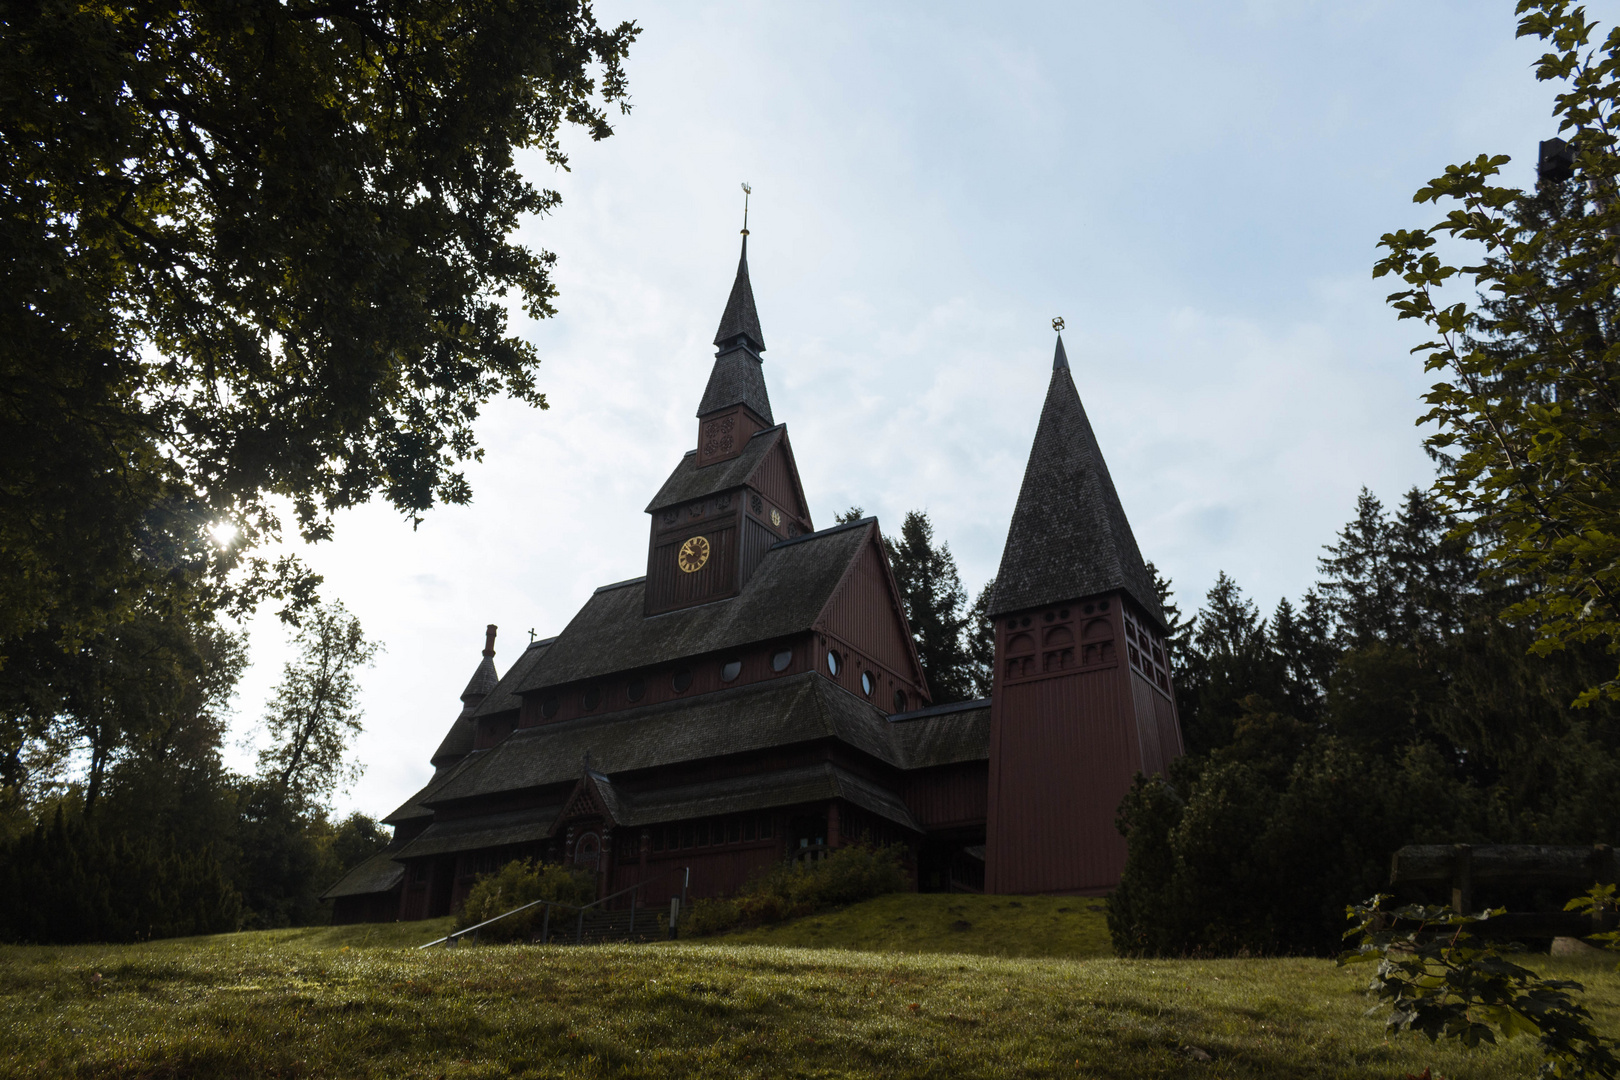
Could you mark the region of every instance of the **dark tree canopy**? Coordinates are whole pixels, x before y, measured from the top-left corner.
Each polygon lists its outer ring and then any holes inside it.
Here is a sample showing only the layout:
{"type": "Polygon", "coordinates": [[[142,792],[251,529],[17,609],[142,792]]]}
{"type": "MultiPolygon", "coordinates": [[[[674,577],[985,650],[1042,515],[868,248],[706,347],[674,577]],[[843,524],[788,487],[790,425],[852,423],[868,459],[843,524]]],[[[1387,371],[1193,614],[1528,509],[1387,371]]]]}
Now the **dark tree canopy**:
{"type": "Polygon", "coordinates": [[[303,604],[313,583],[293,565],[268,566],[248,554],[281,527],[271,495],[289,499],[304,537],[325,537],[334,511],[380,494],[409,516],[471,494],[458,464],[479,456],[472,425],[485,401],[505,393],[542,407],[534,347],[507,332],[509,302],[538,317],[552,312],[551,255],[510,241],[520,218],[547,213],[559,200],[520,175],[521,154],[565,168],[561,128],[576,123],[594,140],[610,135],[606,107],[627,104],[622,62],[638,29],[598,27],[589,5],[577,0],[364,0],[336,5],[306,0],[205,0],[106,6],[50,0],[5,6],[0,24],[0,246],[7,252],[0,339],[0,646],[43,630],[69,649],[118,619],[145,594],[185,579],[210,581],[216,599],[250,603],[269,593],[303,604]],[[233,543],[217,545],[207,530],[226,520],[240,530],[233,543]],[[245,556],[228,597],[216,588],[245,556]]]}
{"type": "MultiPolygon", "coordinates": [[[[1451,204],[1443,219],[1429,227],[1384,234],[1375,277],[1393,276],[1404,286],[1388,298],[1401,317],[1424,323],[1428,339],[1415,348],[1438,380],[1426,398],[1431,408],[1424,418],[1439,428],[1427,444],[1446,467],[1435,489],[1488,552],[1487,569],[1536,586],[1521,596],[1508,615],[1534,625],[1541,653],[1594,640],[1620,653],[1620,377],[1620,117],[1620,27],[1595,44],[1598,28],[1582,7],[1563,0],[1520,0],[1518,36],[1539,38],[1548,49],[1536,66],[1537,79],[1561,84],[1554,110],[1559,132],[1573,145],[1573,163],[1565,176],[1550,169],[1533,193],[1496,184],[1507,155],[1485,155],[1449,168],[1414,195],[1416,203],[1451,204]],[[1453,303],[1448,290],[1468,278],[1478,290],[1478,303],[1453,303]],[[1448,265],[1453,251],[1475,260],[1474,265],[1448,265]]],[[[1581,700],[1620,695],[1620,679],[1611,674],[1583,689],[1581,700]]]]}

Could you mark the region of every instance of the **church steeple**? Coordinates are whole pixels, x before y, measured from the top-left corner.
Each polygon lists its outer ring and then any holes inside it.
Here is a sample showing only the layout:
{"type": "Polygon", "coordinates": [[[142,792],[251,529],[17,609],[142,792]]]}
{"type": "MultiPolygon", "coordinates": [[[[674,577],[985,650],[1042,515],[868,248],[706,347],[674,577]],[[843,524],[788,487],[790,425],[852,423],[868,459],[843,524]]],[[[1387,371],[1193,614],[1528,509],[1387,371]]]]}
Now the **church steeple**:
{"type": "Polygon", "coordinates": [[[990,616],[1122,589],[1162,626],[1163,612],[1072,377],[1061,336],[1057,337],[1051,378],[989,607],[990,616]]]}
{"type": "Polygon", "coordinates": [[[750,281],[747,260],[747,231],[745,227],[736,277],[714,341],[718,353],[697,414],[700,419],[732,406],[741,405],[752,411],[764,426],[773,426],[774,422],[763,376],[760,353],[766,351],[750,281]]]}

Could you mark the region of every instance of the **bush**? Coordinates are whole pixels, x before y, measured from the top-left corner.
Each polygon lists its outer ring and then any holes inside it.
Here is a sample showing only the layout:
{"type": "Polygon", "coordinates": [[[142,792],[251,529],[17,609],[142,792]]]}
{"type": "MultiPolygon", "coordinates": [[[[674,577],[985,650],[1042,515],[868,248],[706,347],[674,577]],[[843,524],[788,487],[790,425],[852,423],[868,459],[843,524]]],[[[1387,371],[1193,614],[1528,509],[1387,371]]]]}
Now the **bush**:
{"type": "Polygon", "coordinates": [[[808,865],[785,861],[753,879],[731,898],[697,901],[686,919],[686,932],[699,936],[721,932],[736,927],[779,922],[905,889],[908,885],[901,861],[904,850],[899,844],[880,848],[859,844],[837,849],[826,858],[808,865]]]}
{"type": "MultiPolygon", "coordinates": [[[[493,874],[479,876],[457,918],[455,928],[460,930],[493,918],[524,904],[542,900],[573,906],[583,906],[596,900],[593,876],[530,860],[513,860],[493,874]]],[[[479,932],[481,941],[503,941],[527,940],[538,930],[543,909],[538,906],[503,920],[479,932]]]]}

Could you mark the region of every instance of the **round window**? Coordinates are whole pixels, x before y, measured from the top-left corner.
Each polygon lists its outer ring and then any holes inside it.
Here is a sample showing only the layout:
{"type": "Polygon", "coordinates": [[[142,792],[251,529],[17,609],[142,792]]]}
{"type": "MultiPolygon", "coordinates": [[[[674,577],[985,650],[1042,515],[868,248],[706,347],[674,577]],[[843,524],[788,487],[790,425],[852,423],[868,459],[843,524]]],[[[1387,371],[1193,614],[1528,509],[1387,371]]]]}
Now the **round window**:
{"type": "Polygon", "coordinates": [[[771,667],[774,672],[780,672],[786,669],[792,662],[793,654],[791,649],[784,649],[774,654],[771,661],[771,667]]]}
{"type": "Polygon", "coordinates": [[[735,680],[740,674],[742,665],[740,661],[734,660],[725,664],[722,669],[721,675],[724,682],[730,682],[735,680]]]}
{"type": "Polygon", "coordinates": [[[835,651],[828,651],[826,658],[826,662],[829,673],[836,676],[840,668],[840,659],[838,655],[835,651]]]}
{"type": "Polygon", "coordinates": [[[672,683],[674,690],[678,693],[682,693],[691,687],[693,680],[693,675],[690,669],[683,668],[676,673],[673,678],[672,683]]]}
{"type": "Polygon", "coordinates": [[[894,709],[896,713],[905,711],[907,702],[905,692],[897,689],[894,694],[894,709]]]}
{"type": "Polygon", "coordinates": [[[626,695],[628,700],[632,702],[637,702],[644,696],[645,690],[645,683],[643,679],[636,678],[629,681],[626,687],[626,695]]]}
{"type": "Polygon", "coordinates": [[[549,696],[543,700],[541,708],[541,714],[543,719],[548,719],[556,715],[559,709],[560,705],[559,699],[555,696],[549,696]]]}
{"type": "Polygon", "coordinates": [[[861,675],[861,685],[863,693],[870,698],[875,689],[876,683],[871,671],[863,671],[861,675]]]}
{"type": "Polygon", "coordinates": [[[582,701],[583,706],[586,711],[595,710],[601,703],[602,694],[600,688],[596,686],[591,686],[584,693],[582,701]]]}

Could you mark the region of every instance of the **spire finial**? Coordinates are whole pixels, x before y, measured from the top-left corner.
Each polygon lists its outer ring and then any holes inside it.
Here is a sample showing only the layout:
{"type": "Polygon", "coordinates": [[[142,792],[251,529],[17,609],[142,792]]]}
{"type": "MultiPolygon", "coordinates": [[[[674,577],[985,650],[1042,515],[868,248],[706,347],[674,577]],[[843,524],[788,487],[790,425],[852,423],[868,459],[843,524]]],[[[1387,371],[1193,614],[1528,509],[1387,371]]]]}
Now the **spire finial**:
{"type": "Polygon", "coordinates": [[[741,183],[741,187],[745,195],[745,207],[743,227],[740,233],[746,238],[749,234],[749,230],[747,226],[749,197],[751,194],[751,184],[745,181],[741,183]]]}
{"type": "Polygon", "coordinates": [[[1061,316],[1052,320],[1053,329],[1058,333],[1056,343],[1053,367],[1054,372],[1060,370],[1066,371],[1070,370],[1061,336],[1061,332],[1065,324],[1061,316]]]}

